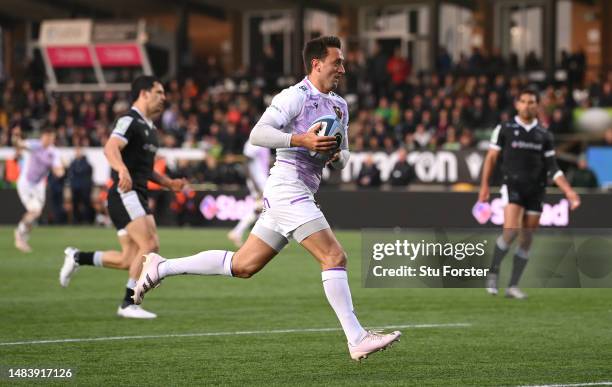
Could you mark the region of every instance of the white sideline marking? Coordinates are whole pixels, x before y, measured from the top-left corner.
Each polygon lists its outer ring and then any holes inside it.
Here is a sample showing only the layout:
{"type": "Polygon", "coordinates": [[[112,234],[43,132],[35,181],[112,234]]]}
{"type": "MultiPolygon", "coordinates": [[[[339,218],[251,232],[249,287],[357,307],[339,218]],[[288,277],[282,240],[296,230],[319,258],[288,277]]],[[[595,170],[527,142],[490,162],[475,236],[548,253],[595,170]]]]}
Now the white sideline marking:
{"type": "MultiPolygon", "coordinates": [[[[173,338],[196,337],[221,336],[248,335],[273,334],[307,333],[314,332],[326,332],[341,331],[341,328],[305,328],[301,329],[286,329],[274,330],[252,331],[216,332],[189,333],[179,334],[144,335],[138,336],[117,336],[105,337],[83,338],[75,338],[42,340],[11,342],[0,342],[0,346],[10,346],[65,343],[95,342],[100,341],[134,340],[147,339],[154,339],[173,338]]],[[[469,327],[473,324],[465,323],[451,323],[447,324],[419,324],[393,325],[378,327],[380,329],[407,328],[419,329],[420,328],[460,328],[469,327]]]]}
{"type": "Polygon", "coordinates": [[[599,386],[612,385],[612,381],[605,381],[603,382],[589,382],[585,383],[569,384],[553,384],[541,385],[519,386],[522,387],[571,387],[592,386],[599,386]]]}

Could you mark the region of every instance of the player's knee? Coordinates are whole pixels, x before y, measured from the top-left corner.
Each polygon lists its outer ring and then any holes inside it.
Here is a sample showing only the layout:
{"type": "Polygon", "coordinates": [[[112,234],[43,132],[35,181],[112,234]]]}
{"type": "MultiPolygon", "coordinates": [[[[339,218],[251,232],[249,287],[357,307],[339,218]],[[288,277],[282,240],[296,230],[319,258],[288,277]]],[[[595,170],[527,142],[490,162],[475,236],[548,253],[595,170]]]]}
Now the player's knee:
{"type": "Polygon", "coordinates": [[[258,268],[254,265],[246,264],[238,264],[236,265],[232,265],[232,274],[234,277],[246,279],[251,278],[252,276],[258,272],[258,268]]]}
{"type": "Polygon", "coordinates": [[[262,267],[262,266],[258,264],[256,260],[249,259],[243,255],[241,249],[237,252],[233,254],[231,270],[234,277],[246,279],[250,278],[258,272],[262,267]]]}
{"type": "Polygon", "coordinates": [[[509,245],[513,243],[517,237],[518,234],[516,230],[512,229],[505,229],[503,233],[503,238],[507,245],[508,244],[509,245]]]}
{"type": "Polygon", "coordinates": [[[28,211],[29,213],[29,218],[32,220],[34,220],[40,217],[42,213],[42,210],[38,208],[33,208],[28,211]]]}
{"type": "Polygon", "coordinates": [[[341,267],[346,267],[347,263],[347,255],[345,251],[341,249],[334,249],[326,254],[324,262],[324,267],[328,269],[332,268],[341,267]]]}

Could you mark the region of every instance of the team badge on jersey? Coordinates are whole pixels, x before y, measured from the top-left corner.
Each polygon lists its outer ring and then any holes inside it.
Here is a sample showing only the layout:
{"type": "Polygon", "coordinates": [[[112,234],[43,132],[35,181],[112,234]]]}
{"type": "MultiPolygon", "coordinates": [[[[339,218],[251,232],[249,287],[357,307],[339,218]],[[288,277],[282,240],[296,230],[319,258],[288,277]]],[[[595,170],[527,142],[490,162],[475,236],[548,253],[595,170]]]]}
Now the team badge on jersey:
{"type": "Polygon", "coordinates": [[[343,115],[341,109],[339,107],[335,106],[333,106],[333,109],[338,119],[341,120],[343,115]]]}

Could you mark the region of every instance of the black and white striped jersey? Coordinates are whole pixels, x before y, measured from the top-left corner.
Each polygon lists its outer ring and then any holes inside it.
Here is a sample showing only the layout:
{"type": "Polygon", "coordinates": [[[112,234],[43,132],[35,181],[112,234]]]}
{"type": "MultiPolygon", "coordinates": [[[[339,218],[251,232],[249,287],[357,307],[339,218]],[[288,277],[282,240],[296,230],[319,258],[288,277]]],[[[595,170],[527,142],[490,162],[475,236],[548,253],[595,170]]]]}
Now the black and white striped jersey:
{"type": "Polygon", "coordinates": [[[547,182],[547,174],[554,179],[560,171],[556,163],[554,144],[552,134],[535,120],[529,125],[525,125],[516,116],[513,121],[504,122],[497,126],[493,132],[489,148],[501,151],[501,168],[505,183],[536,184],[544,187],[547,182]]]}
{"type": "MultiPolygon", "coordinates": [[[[145,118],[134,106],[128,112],[116,120],[111,136],[116,137],[125,142],[126,146],[121,151],[122,158],[132,178],[134,189],[147,192],[147,182],[150,178],[153,170],[155,157],[158,147],[157,131],[153,123],[145,118]]],[[[111,177],[115,186],[118,184],[118,173],[112,169],[111,177]]]]}

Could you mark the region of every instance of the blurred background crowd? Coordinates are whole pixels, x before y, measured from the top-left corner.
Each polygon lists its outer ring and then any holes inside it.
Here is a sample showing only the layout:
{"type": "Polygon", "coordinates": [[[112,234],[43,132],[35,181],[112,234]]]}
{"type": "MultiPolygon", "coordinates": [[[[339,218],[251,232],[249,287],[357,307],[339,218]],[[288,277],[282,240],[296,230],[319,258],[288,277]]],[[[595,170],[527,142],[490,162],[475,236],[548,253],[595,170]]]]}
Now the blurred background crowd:
{"type": "MultiPolygon", "coordinates": [[[[1,65],[0,70],[0,150],[12,147],[13,136],[36,137],[42,127],[54,127],[57,147],[74,147],[77,156],[67,164],[69,173],[60,180],[49,179],[49,195],[53,222],[91,222],[104,211],[105,187],[95,183],[91,160],[84,156],[87,148],[105,146],[116,118],[131,107],[127,90],[103,85],[125,83],[144,71],[162,74],[168,104],[156,123],[162,148],[201,150],[204,157],[169,161],[159,156],[155,167],[158,171],[190,179],[192,183],[224,188],[245,187],[245,171],[242,150],[249,133],[276,93],[300,80],[299,50],[304,39],[332,32],[343,37],[346,74],[338,92],[348,101],[350,112],[349,137],[351,151],[362,155],[358,172],[342,180],[342,189],[414,187],[419,180],[413,164],[407,161],[413,153],[428,151],[485,151],[495,125],[514,118],[514,101],[519,91],[527,86],[538,89],[540,98],[538,120],[554,134],[560,165],[576,187],[597,188],[602,186],[588,164],[585,152],[592,146],[612,147],[612,126],[589,131],[579,125],[580,115],[592,108],[612,109],[612,73],[609,64],[608,27],[603,21],[612,10],[608,2],[595,1],[547,0],[541,4],[479,1],[464,4],[437,0],[426,6],[408,1],[374,8],[344,5],[308,8],[297,3],[282,9],[250,12],[245,4],[197,7],[196,1],[144,11],[130,4],[116,8],[79,0],[82,4],[65,17],[65,4],[23,17],[17,8],[0,8],[1,65]],[[106,64],[100,59],[97,72],[76,62],[72,68],[51,50],[64,48],[62,31],[80,31],[67,39],[81,39],[87,50],[118,49],[107,44],[109,36],[125,42],[127,62],[106,64]],[[380,155],[389,155],[394,164],[390,173],[381,178],[380,155]],[[147,61],[130,62],[129,53],[147,51],[147,61]],[[550,10],[555,10],[556,24],[546,21],[550,10]],[[86,86],[81,90],[62,89],[57,85],[86,86]],[[290,25],[296,17],[303,21],[297,31],[290,25]],[[128,20],[125,24],[112,19],[116,12],[128,20]],[[499,20],[489,16],[499,11],[499,20]]],[[[24,156],[17,153],[0,160],[0,185],[14,188],[24,156]]],[[[161,192],[154,200],[175,201],[168,207],[177,211],[192,205],[188,193],[169,198],[161,192]]],[[[24,8],[33,0],[24,0],[24,8]]]]}

